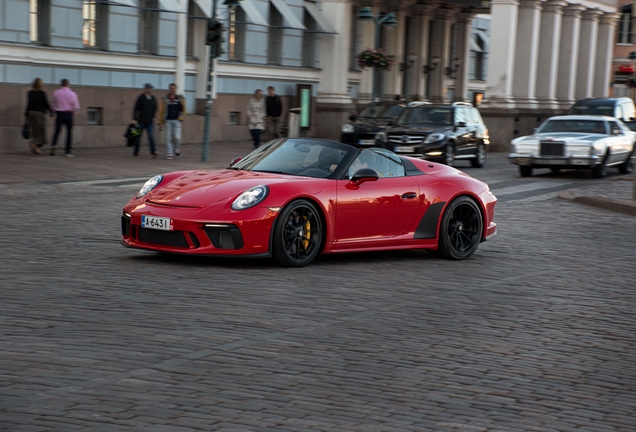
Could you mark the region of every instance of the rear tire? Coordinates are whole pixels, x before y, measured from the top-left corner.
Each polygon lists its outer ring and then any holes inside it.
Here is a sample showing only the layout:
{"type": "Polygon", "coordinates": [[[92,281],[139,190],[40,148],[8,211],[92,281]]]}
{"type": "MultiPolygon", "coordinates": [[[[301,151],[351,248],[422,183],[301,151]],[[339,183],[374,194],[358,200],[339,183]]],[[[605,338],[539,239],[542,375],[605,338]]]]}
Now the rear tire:
{"type": "Polygon", "coordinates": [[[477,149],[477,153],[475,158],[471,159],[471,163],[472,167],[477,168],[481,168],[485,165],[486,161],[486,147],[483,141],[478,144],[477,149]]]}
{"type": "Polygon", "coordinates": [[[450,203],[443,216],[439,232],[439,237],[438,250],[433,252],[432,255],[452,260],[461,260],[469,258],[475,251],[481,241],[483,233],[483,221],[480,208],[470,197],[463,196],[457,198],[450,203]]]}
{"type": "Polygon", "coordinates": [[[533,169],[532,167],[528,166],[519,166],[519,170],[520,176],[525,177],[529,177],[532,175],[533,169]]]}
{"type": "Polygon", "coordinates": [[[634,168],[635,160],[634,161],[635,155],[635,153],[634,155],[636,149],[634,149],[630,152],[629,156],[625,162],[619,166],[619,170],[620,174],[629,174],[633,172],[634,168]]]}

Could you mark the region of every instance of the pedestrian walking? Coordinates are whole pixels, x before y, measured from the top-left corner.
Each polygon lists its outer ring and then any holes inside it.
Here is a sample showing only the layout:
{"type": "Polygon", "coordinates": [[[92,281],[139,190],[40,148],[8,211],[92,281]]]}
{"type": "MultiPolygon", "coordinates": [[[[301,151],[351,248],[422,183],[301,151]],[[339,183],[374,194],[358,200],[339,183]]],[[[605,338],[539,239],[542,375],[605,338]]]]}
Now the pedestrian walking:
{"type": "Polygon", "coordinates": [[[155,97],[152,93],[154,86],[147,82],[144,86],[144,92],[137,98],[133,112],[133,122],[138,123],[142,130],[134,147],[133,156],[138,156],[140,147],[142,133],[144,129],[147,130],[150,152],[152,159],[156,158],[158,154],[156,150],[154,136],[154,119],[156,115],[157,107],[157,102],[155,97]]]}
{"type": "Polygon", "coordinates": [[[260,145],[261,132],[265,129],[265,119],[266,115],[264,99],[261,90],[257,89],[254,94],[254,96],[250,101],[247,108],[248,120],[248,127],[252,136],[254,147],[258,148],[260,145]]]}
{"type": "Polygon", "coordinates": [[[41,78],[37,78],[33,81],[32,88],[27,95],[27,104],[25,112],[25,119],[28,123],[31,134],[31,142],[29,143],[32,153],[38,155],[42,154],[40,148],[47,144],[46,135],[46,113],[53,114],[47,98],[46,94],[43,90],[43,82],[41,78]]]}
{"type": "Polygon", "coordinates": [[[266,98],[266,112],[268,123],[267,128],[270,133],[271,139],[278,138],[280,137],[280,120],[283,110],[281,98],[275,92],[275,88],[272,86],[268,86],[268,95],[266,98]]]}
{"type": "Polygon", "coordinates": [[[182,157],[180,150],[182,134],[182,123],[186,114],[186,106],[185,98],[181,95],[177,95],[177,85],[173,83],[169,85],[169,93],[162,99],[159,113],[158,122],[160,132],[165,123],[166,129],[165,135],[166,141],[167,153],[166,158],[170,159],[182,157]]]}
{"type": "Polygon", "coordinates": [[[73,116],[79,113],[80,105],[78,96],[70,87],[70,83],[68,79],[61,79],[61,88],[54,92],[51,99],[51,109],[56,115],[55,131],[53,137],[50,150],[50,155],[55,156],[57,141],[62,126],[66,126],[67,132],[65,150],[66,157],[74,157],[71,144],[72,140],[73,116]]]}

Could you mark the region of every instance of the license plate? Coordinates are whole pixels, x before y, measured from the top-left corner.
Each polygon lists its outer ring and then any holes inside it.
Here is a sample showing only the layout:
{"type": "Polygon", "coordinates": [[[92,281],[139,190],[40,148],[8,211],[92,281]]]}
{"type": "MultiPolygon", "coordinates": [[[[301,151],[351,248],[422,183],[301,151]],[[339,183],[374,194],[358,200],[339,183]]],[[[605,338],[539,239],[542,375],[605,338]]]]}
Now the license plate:
{"type": "Polygon", "coordinates": [[[531,165],[531,158],[517,158],[516,161],[517,164],[520,165],[526,166],[531,165]]]}
{"type": "Polygon", "coordinates": [[[589,163],[590,162],[586,159],[572,159],[571,162],[572,165],[588,165],[589,163]]]}
{"type": "Polygon", "coordinates": [[[359,140],[359,145],[373,145],[375,144],[375,140],[374,139],[370,139],[362,140],[363,139],[359,140]]]}
{"type": "Polygon", "coordinates": [[[412,153],[416,150],[415,149],[414,147],[404,146],[398,146],[394,147],[394,149],[395,152],[407,152],[412,153]]]}
{"type": "Polygon", "coordinates": [[[152,216],[142,215],[141,227],[146,228],[160,230],[169,231],[173,230],[173,226],[172,219],[170,218],[156,217],[152,216]]]}

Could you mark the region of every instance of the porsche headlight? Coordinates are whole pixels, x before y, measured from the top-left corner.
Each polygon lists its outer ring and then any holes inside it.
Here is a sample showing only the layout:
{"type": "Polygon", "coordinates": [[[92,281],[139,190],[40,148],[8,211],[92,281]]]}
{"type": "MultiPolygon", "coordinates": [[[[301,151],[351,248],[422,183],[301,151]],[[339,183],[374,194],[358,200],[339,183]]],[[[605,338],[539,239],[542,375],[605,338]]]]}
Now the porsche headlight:
{"type": "Polygon", "coordinates": [[[156,175],[147,181],[136,195],[136,199],[142,197],[146,195],[160,184],[164,178],[163,175],[156,175]]]}
{"type": "Polygon", "coordinates": [[[231,206],[232,210],[242,210],[250,208],[258,204],[264,200],[267,196],[269,192],[269,188],[265,185],[260,185],[252,188],[244,192],[237,197],[233,202],[231,206]]]}
{"type": "Polygon", "coordinates": [[[342,132],[345,133],[353,133],[354,131],[354,126],[350,124],[346,124],[342,126],[342,132]]]}
{"type": "Polygon", "coordinates": [[[379,132],[375,135],[375,139],[380,141],[383,142],[387,142],[387,136],[385,132],[379,132]]]}
{"type": "Polygon", "coordinates": [[[445,135],[441,133],[434,133],[429,135],[428,135],[424,142],[424,144],[426,144],[438,141],[443,139],[445,135]]]}

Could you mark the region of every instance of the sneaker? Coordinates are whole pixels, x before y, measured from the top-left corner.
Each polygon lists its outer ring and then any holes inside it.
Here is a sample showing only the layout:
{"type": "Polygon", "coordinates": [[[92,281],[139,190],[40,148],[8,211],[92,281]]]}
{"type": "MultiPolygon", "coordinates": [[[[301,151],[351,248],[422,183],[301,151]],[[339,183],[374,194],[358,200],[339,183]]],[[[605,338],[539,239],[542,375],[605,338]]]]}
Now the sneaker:
{"type": "Polygon", "coordinates": [[[156,151],[155,151],[151,153],[151,158],[154,159],[158,156],[158,152],[156,151]]]}
{"type": "Polygon", "coordinates": [[[66,157],[70,157],[71,158],[75,156],[71,153],[66,153],[65,155],[66,157]]]}
{"type": "Polygon", "coordinates": [[[175,153],[175,157],[177,158],[181,158],[181,155],[179,151],[176,151],[175,153]]]}
{"type": "Polygon", "coordinates": [[[166,158],[167,159],[171,160],[174,159],[174,156],[170,155],[167,155],[166,158]]]}
{"type": "Polygon", "coordinates": [[[56,151],[56,147],[51,147],[50,150],[50,155],[53,156],[55,155],[56,151]]]}

